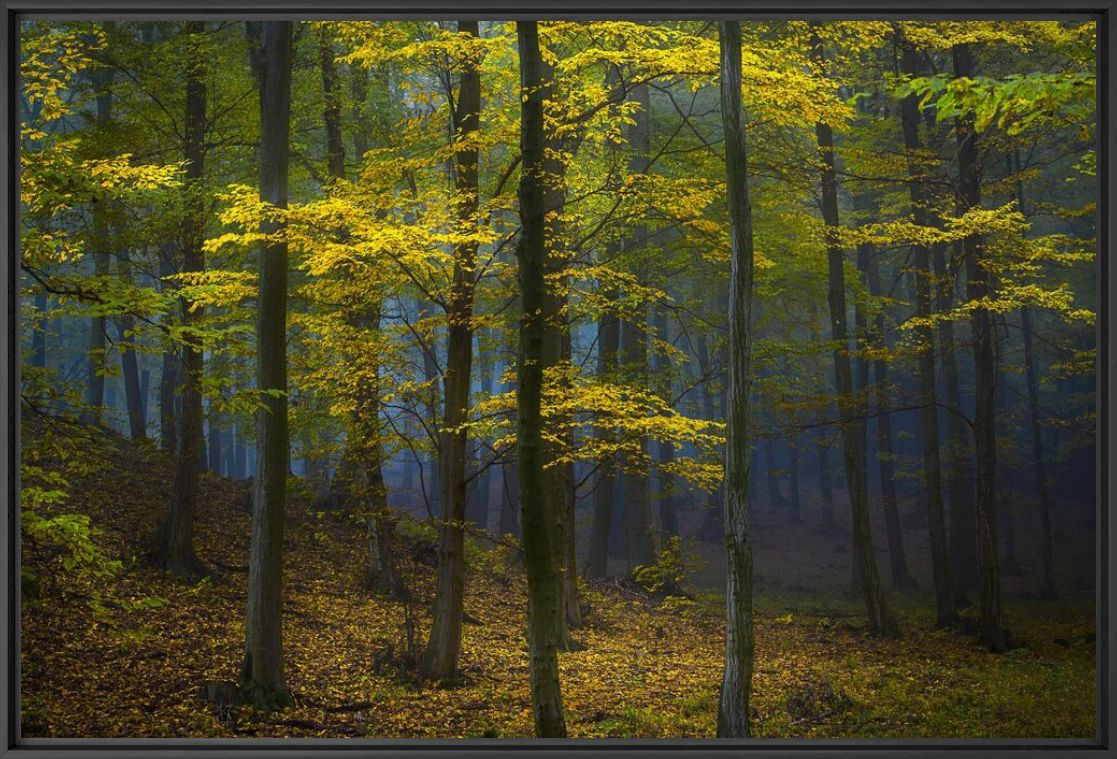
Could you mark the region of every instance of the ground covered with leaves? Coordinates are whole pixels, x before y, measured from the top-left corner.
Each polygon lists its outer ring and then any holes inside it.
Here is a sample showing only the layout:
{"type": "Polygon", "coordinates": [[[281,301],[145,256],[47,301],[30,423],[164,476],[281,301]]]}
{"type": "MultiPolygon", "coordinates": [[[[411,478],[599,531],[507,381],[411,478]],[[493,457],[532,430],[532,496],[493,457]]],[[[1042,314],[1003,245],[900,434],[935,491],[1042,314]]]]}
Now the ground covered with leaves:
{"type": "MultiPolygon", "coordinates": [[[[249,522],[241,484],[205,475],[197,538],[201,557],[217,575],[192,587],[175,582],[153,567],[145,555],[169,494],[172,468],[164,453],[99,435],[97,463],[71,475],[65,508],[89,515],[106,553],[122,561],[100,603],[94,579],[72,580],[49,550],[25,544],[25,561],[37,578],[35,596],[24,604],[22,643],[23,735],[81,737],[291,736],[310,737],[527,737],[533,734],[524,629],[526,585],[512,542],[470,542],[461,682],[448,686],[416,681],[411,661],[425,638],[433,589],[433,531],[418,523],[403,520],[404,571],[413,599],[405,603],[376,598],[364,587],[364,530],[340,513],[314,511],[295,498],[288,509],[284,634],[292,707],[267,715],[226,699],[225,684],[235,680],[241,660],[249,522]]],[[[1018,648],[999,656],[986,653],[966,631],[935,631],[921,603],[901,606],[902,641],[868,638],[852,598],[795,600],[761,596],[758,610],[754,726],[760,737],[1091,737],[1095,726],[1094,608],[1090,599],[1010,602],[1009,619],[1018,648]]],[[[586,585],[587,624],[574,632],[583,649],[560,655],[568,730],[572,737],[713,737],[725,631],[719,599],[712,593],[660,599],[622,582],[586,585]]]]}

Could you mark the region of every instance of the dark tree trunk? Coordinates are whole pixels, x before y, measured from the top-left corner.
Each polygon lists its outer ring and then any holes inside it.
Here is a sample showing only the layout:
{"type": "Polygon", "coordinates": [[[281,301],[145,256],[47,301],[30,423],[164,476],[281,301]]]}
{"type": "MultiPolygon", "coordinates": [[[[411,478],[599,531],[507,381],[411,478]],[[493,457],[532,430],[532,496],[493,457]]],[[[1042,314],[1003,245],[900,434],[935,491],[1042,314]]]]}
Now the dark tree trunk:
{"type": "Polygon", "coordinates": [[[34,304],[37,322],[32,336],[32,351],[31,366],[40,369],[46,368],[46,324],[47,320],[45,316],[48,305],[48,297],[45,291],[36,292],[34,304]]]}
{"type": "MultiPolygon", "coordinates": [[[[833,236],[839,225],[837,187],[832,131],[828,124],[820,122],[815,128],[823,165],[822,176],[822,213],[826,228],[829,280],[829,301],[832,338],[835,344],[834,359],[837,399],[843,444],[848,491],[850,496],[855,556],[870,628],[874,634],[899,637],[898,627],[889,607],[887,596],[880,582],[873,545],[866,485],[865,459],[866,439],[863,406],[855,396],[851,371],[847,325],[843,251],[833,236]]],[[[814,40],[817,61],[823,60],[821,44],[814,40]]]]}
{"type": "MultiPolygon", "coordinates": [[[[882,510],[885,520],[889,552],[891,576],[894,588],[912,588],[915,583],[908,567],[899,513],[895,481],[892,423],[891,415],[885,411],[892,398],[889,387],[888,361],[877,357],[873,362],[876,404],[878,412],[876,419],[878,442],[878,455],[882,510]]],[[[879,351],[886,350],[884,317],[883,310],[878,310],[873,324],[870,328],[870,344],[879,351]]],[[[882,295],[878,264],[870,256],[865,263],[865,274],[870,294],[874,296],[882,295]]]]}
{"type": "Polygon", "coordinates": [[[825,431],[820,431],[815,441],[819,484],[821,500],[821,509],[824,528],[829,532],[833,532],[837,527],[833,504],[832,481],[830,457],[829,453],[830,443],[826,436],[825,431]]]}
{"type": "Polygon", "coordinates": [[[796,435],[789,438],[790,474],[790,520],[794,523],[801,523],[800,457],[798,439],[796,435]]]}
{"type": "MultiPolygon", "coordinates": [[[[203,366],[201,346],[185,341],[182,347],[182,375],[180,437],[177,453],[174,488],[163,529],[163,561],[169,572],[188,581],[194,581],[207,572],[194,550],[194,529],[203,443],[202,378],[203,366]]],[[[182,230],[184,272],[200,272],[204,270],[205,204],[202,184],[205,173],[206,106],[205,57],[194,54],[199,35],[205,33],[205,23],[200,21],[187,22],[188,45],[186,62],[186,96],[184,156],[186,160],[186,182],[184,186],[184,214],[182,230]]],[[[188,300],[180,298],[182,325],[189,328],[202,318],[202,308],[194,309],[188,300]]]]}
{"type": "MultiPolygon", "coordinates": [[[[636,474],[634,464],[630,462],[624,475],[626,496],[625,513],[626,518],[629,572],[638,565],[649,565],[654,561],[655,545],[649,499],[647,474],[636,474]]],[[[632,116],[635,123],[630,124],[628,138],[632,153],[628,168],[631,174],[647,173],[650,145],[650,92],[647,84],[640,84],[633,89],[633,99],[640,107],[632,116]]],[[[648,357],[645,319],[640,319],[637,324],[624,320],[621,324],[621,362],[628,382],[637,386],[646,386],[648,357]]],[[[630,244],[631,249],[642,250],[647,243],[647,228],[638,224],[633,233],[630,244]]],[[[637,266],[636,277],[641,284],[646,283],[646,266],[642,263],[637,266]]],[[[638,443],[643,461],[647,458],[648,440],[643,436],[638,443]]]]}
{"type": "Polygon", "coordinates": [[[769,438],[764,447],[764,460],[767,491],[769,503],[768,508],[772,511],[783,511],[787,506],[787,500],[780,491],[778,474],[779,468],[776,458],[775,438],[769,438]]]}
{"type": "MultiPolygon", "coordinates": [[[[611,456],[606,460],[599,463],[600,471],[594,490],[594,503],[588,557],[585,573],[586,578],[602,578],[608,575],[608,552],[615,488],[616,460],[611,456]]],[[[619,342],[619,322],[614,312],[605,309],[598,318],[597,360],[596,373],[598,381],[605,382],[615,380],[619,342]]],[[[611,289],[603,294],[604,299],[611,304],[616,299],[616,291],[611,289]]],[[[602,430],[600,434],[609,435],[608,431],[602,430]]]]}
{"type": "MultiPolygon", "coordinates": [[[[1025,306],[1021,311],[1021,328],[1023,343],[1028,412],[1033,456],[1033,469],[1039,494],[1039,511],[1041,530],[1041,596],[1051,598],[1056,595],[1053,573],[1053,547],[1051,513],[1051,484],[1048,476],[1038,401],[1039,385],[1033,338],[1032,311],[1025,306]]],[[[1016,190],[1018,209],[1024,213],[1023,183],[1018,174],[1021,170],[1019,154],[1014,152],[1011,157],[1017,177],[1016,190]]]]}
{"type": "Polygon", "coordinates": [[[726,605],[727,619],[725,661],[719,702],[717,733],[719,738],[738,738],[750,736],[749,707],[754,659],[752,552],[748,510],[750,451],[750,400],[752,381],[751,344],[751,312],[753,281],[753,246],[744,122],[741,92],[741,41],[739,21],[719,22],[721,90],[721,108],[726,147],[727,195],[730,224],[731,260],[729,308],[728,399],[724,515],[727,560],[726,605]]]}
{"type": "MultiPolygon", "coordinates": [[[[123,315],[117,321],[118,334],[121,345],[121,364],[129,422],[130,436],[134,439],[146,438],[146,398],[141,385],[139,365],[135,348],[135,318],[130,315],[123,315]]],[[[123,281],[130,283],[132,278],[130,261],[126,251],[121,251],[118,265],[120,276],[123,281]]]]}
{"type": "Polygon", "coordinates": [[[223,445],[220,415],[210,406],[209,436],[207,449],[208,457],[208,468],[209,472],[219,475],[223,473],[221,469],[223,460],[222,455],[224,450],[223,445]]]}
{"type": "MultiPolygon", "coordinates": [[[[716,405],[719,401],[718,394],[713,391],[712,387],[714,368],[712,364],[708,344],[708,338],[705,331],[700,331],[697,340],[697,348],[699,367],[704,379],[702,390],[702,402],[703,418],[710,421],[724,422],[726,409],[725,407],[726,396],[724,392],[720,393],[721,413],[717,414],[716,405]]],[[[706,495],[706,512],[696,537],[705,542],[720,542],[724,537],[723,510],[723,495],[720,489],[715,489],[706,495]]],[[[726,303],[725,311],[729,311],[726,303]]]]}
{"type": "Polygon", "coordinates": [[[324,101],[323,120],[325,128],[327,155],[327,169],[331,178],[345,177],[345,152],[341,129],[341,97],[338,84],[338,77],[332,40],[325,29],[318,28],[318,48],[324,101]]]}
{"type": "MultiPolygon", "coordinates": [[[[680,533],[674,490],[674,481],[670,468],[673,464],[675,455],[674,444],[662,440],[658,445],[658,501],[661,533],[666,537],[678,537],[680,533]]],[[[659,393],[666,403],[671,403],[673,379],[671,362],[663,352],[656,352],[654,366],[656,378],[660,386],[659,393]]],[[[653,309],[655,330],[660,340],[670,342],[668,329],[667,314],[663,307],[657,306],[653,309]]]]}
{"type": "MultiPolygon", "coordinates": [[[[282,597],[283,541],[289,452],[286,339],[288,254],[286,241],[266,243],[260,251],[259,301],[257,327],[257,388],[266,394],[257,416],[256,467],[248,580],[245,657],[240,681],[254,703],[262,706],[283,705],[289,700],[285,683],[282,640],[282,597]]],[[[292,23],[288,21],[260,22],[259,74],[261,133],[259,156],[261,199],[279,208],[287,207],[291,103],[292,23]]],[[[281,231],[273,221],[261,226],[266,234],[281,231]]]]}
{"type": "Polygon", "coordinates": [[[236,430],[236,440],[233,453],[233,477],[239,480],[246,479],[246,448],[243,430],[238,426],[236,430]]]}
{"type": "MultiPolygon", "coordinates": [[[[95,316],[90,319],[85,407],[82,417],[86,423],[100,425],[102,420],[105,386],[106,354],[106,317],[95,316]]],[[[99,278],[107,277],[110,273],[109,200],[101,196],[92,203],[91,243],[93,251],[94,275],[99,278]]],[[[94,70],[90,77],[95,91],[95,126],[97,130],[106,130],[112,122],[113,100],[111,89],[114,77],[114,70],[108,66],[94,70]]]]}
{"type": "MultiPolygon", "coordinates": [[[[1005,629],[1001,599],[1000,574],[995,508],[996,437],[995,426],[995,376],[993,338],[990,311],[975,307],[970,316],[975,372],[975,406],[974,427],[977,470],[976,505],[977,536],[980,578],[981,641],[992,652],[1002,652],[1008,649],[1008,637],[1005,629]]],[[[967,112],[956,121],[961,208],[962,212],[981,207],[980,169],[973,112],[967,112]]],[[[966,296],[972,303],[991,295],[990,274],[985,268],[983,237],[972,235],[963,240],[967,278],[966,296]]],[[[952,47],[955,76],[962,78],[973,78],[972,54],[967,44],[952,47]]]]}
{"type": "MultiPolygon", "coordinates": [[[[916,332],[919,346],[918,366],[922,429],[921,447],[933,578],[936,601],[936,619],[939,627],[958,619],[947,542],[943,495],[935,368],[935,334],[932,326],[919,326],[916,332]]],[[[912,94],[901,102],[901,121],[907,159],[909,195],[915,223],[921,226],[931,226],[930,198],[917,156],[922,149],[918,126],[919,120],[918,97],[912,94]]],[[[932,305],[932,273],[928,247],[916,245],[912,249],[915,289],[916,317],[924,319],[930,316],[932,305]]],[[[905,42],[902,53],[903,72],[916,77],[918,70],[915,49],[905,42]]]]}
{"type": "Polygon", "coordinates": [[[545,482],[543,467],[546,456],[541,430],[541,403],[545,354],[544,337],[547,322],[545,272],[546,262],[544,179],[543,63],[539,46],[537,21],[517,21],[521,80],[521,138],[522,174],[519,190],[521,232],[518,249],[520,291],[523,309],[520,337],[517,450],[519,459],[520,498],[523,526],[523,541],[529,593],[528,616],[528,637],[530,656],[530,680],[536,737],[566,737],[557,656],[562,609],[562,589],[558,574],[562,551],[555,526],[556,515],[546,513],[545,482]]]}
{"type": "MultiPolygon", "coordinates": [[[[179,369],[181,364],[179,356],[173,344],[168,344],[163,353],[159,393],[160,419],[160,448],[173,456],[178,449],[176,402],[179,369]]],[[[161,280],[176,273],[171,246],[167,246],[160,252],[159,271],[161,280]]]]}
{"type": "Polygon", "coordinates": [[[1053,547],[1051,513],[1051,487],[1047,472],[1042,431],[1040,420],[1038,397],[1038,382],[1033,337],[1032,315],[1030,309],[1024,307],[1021,312],[1025,370],[1027,387],[1029,422],[1031,437],[1035,478],[1039,489],[1039,510],[1041,529],[1041,566],[1042,570],[1041,595],[1054,598],[1056,592],[1053,575],[1053,547]]]}
{"type": "MultiPolygon", "coordinates": [[[[468,421],[473,339],[472,321],[475,279],[476,239],[456,244],[452,287],[447,310],[448,343],[444,388],[443,428],[440,443],[440,466],[443,491],[435,607],[430,637],[420,666],[421,674],[428,679],[447,680],[457,676],[464,608],[464,530],[468,436],[464,424],[468,421]]],[[[478,149],[470,143],[478,128],[481,105],[480,61],[471,61],[462,72],[453,122],[455,138],[468,146],[457,151],[454,168],[457,215],[464,229],[474,223],[478,207],[478,149]]],[[[478,21],[459,21],[458,31],[476,37],[479,33],[478,21]]]]}
{"type": "MultiPolygon", "coordinates": [[[[967,592],[977,586],[976,527],[974,505],[974,481],[970,451],[970,432],[962,416],[962,404],[953,320],[943,320],[940,325],[940,336],[944,398],[948,411],[946,417],[947,448],[949,461],[950,542],[951,574],[953,582],[955,607],[962,608],[968,606],[967,592]]],[[[935,277],[945,282],[948,272],[944,246],[934,246],[931,251],[935,277]]],[[[938,308],[939,312],[947,310],[953,305],[949,287],[944,285],[940,293],[938,308]]]]}

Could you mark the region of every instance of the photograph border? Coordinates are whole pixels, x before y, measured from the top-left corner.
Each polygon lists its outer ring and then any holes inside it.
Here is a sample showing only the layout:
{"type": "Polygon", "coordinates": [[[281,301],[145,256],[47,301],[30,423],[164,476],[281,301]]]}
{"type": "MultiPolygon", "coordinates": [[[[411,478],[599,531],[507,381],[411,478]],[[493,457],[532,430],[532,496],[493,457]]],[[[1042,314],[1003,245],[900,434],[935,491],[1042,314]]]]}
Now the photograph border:
{"type": "Polygon", "coordinates": [[[0,523],[0,586],[5,594],[0,627],[0,758],[32,756],[44,759],[121,757],[334,757],[434,757],[462,751],[468,754],[545,751],[548,757],[617,756],[629,751],[648,757],[682,756],[705,759],[740,751],[758,759],[814,754],[827,757],[882,756],[1016,757],[1036,751],[1055,758],[1089,752],[1096,756],[1117,757],[1113,738],[1117,717],[1113,696],[1117,683],[1112,655],[1117,639],[1117,567],[1110,549],[1117,544],[1117,522],[1113,518],[1113,480],[1108,471],[1117,443],[1110,404],[1117,395],[1117,312],[1107,298],[1117,292],[1117,269],[1108,258],[1114,250],[1117,184],[1111,152],[1117,144],[1117,114],[1114,107],[1117,76],[1112,51],[1117,48],[1117,0],[973,0],[858,0],[848,3],[823,0],[476,0],[329,0],[318,6],[301,0],[117,0],[0,0],[0,135],[4,144],[0,154],[0,230],[0,347],[6,364],[0,375],[0,414],[7,427],[0,441],[0,469],[5,517],[0,523]],[[1097,23],[1097,217],[1096,510],[1097,730],[1094,739],[383,739],[339,738],[130,739],[20,738],[20,594],[19,455],[20,411],[18,131],[16,126],[20,21],[47,18],[63,20],[214,19],[318,20],[323,19],[381,20],[426,18],[471,19],[711,19],[726,18],[847,20],[902,17],[913,20],[1067,18],[1093,18],[1097,23]]]}

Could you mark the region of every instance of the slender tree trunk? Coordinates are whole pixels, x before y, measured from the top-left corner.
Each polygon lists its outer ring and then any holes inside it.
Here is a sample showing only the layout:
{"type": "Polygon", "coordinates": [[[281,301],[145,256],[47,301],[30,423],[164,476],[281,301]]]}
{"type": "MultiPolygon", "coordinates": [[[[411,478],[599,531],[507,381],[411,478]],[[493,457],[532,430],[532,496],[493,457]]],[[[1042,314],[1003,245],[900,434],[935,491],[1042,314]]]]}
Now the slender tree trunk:
{"type": "MultiPolygon", "coordinates": [[[[102,419],[105,387],[106,353],[106,318],[102,316],[93,316],[90,321],[85,408],[81,418],[87,423],[101,425],[102,419]]],[[[91,238],[93,250],[94,276],[101,278],[110,276],[109,200],[103,196],[93,202],[91,238]]],[[[113,116],[113,98],[111,90],[114,77],[114,69],[106,67],[94,70],[91,77],[95,94],[95,111],[94,122],[97,130],[105,130],[110,126],[113,116]]]]}
{"type": "MultiPolygon", "coordinates": [[[[628,567],[630,571],[637,566],[654,562],[655,546],[649,499],[647,475],[636,474],[631,464],[625,477],[628,559],[628,567]]],[[[634,122],[629,128],[629,142],[632,152],[628,168],[631,174],[647,173],[650,147],[650,92],[647,84],[640,84],[633,89],[633,99],[640,107],[633,115],[634,122]]],[[[629,382],[638,386],[646,385],[647,374],[647,339],[643,328],[647,319],[640,319],[638,324],[623,320],[621,326],[621,361],[629,382]]],[[[647,228],[638,224],[632,235],[631,248],[641,251],[647,242],[647,228]]],[[[641,263],[635,275],[641,284],[646,282],[646,267],[641,263]]],[[[641,450],[641,459],[646,459],[648,444],[647,437],[642,437],[638,444],[641,450]]]]}
{"type": "MultiPolygon", "coordinates": [[[[894,588],[911,588],[916,584],[908,567],[899,513],[895,482],[895,467],[893,457],[893,439],[891,415],[885,410],[890,402],[888,361],[877,357],[873,362],[875,397],[878,414],[876,421],[878,440],[878,455],[881,490],[882,510],[885,520],[889,552],[891,576],[894,588]]],[[[870,328],[870,343],[879,351],[886,350],[884,317],[883,310],[878,310],[874,323],[870,328]]],[[[882,295],[878,264],[871,257],[867,262],[865,274],[870,294],[874,296],[882,295]]]]}
{"type": "Polygon", "coordinates": [[[341,129],[341,100],[333,44],[326,29],[318,28],[318,47],[324,102],[323,119],[325,127],[328,175],[334,178],[345,177],[345,152],[341,129]]]}
{"type": "MultiPolygon", "coordinates": [[[[1009,647],[1001,603],[1000,570],[997,543],[995,504],[996,439],[995,426],[995,381],[994,352],[990,311],[976,307],[970,314],[975,372],[975,447],[977,466],[976,515],[980,581],[981,641],[992,652],[1003,652],[1009,647]]],[[[981,207],[980,169],[973,112],[962,114],[956,123],[960,180],[960,197],[963,212],[981,207]]],[[[963,240],[967,278],[966,296],[973,303],[991,295],[990,276],[984,265],[984,241],[981,235],[972,235],[963,240]]],[[[973,78],[972,54],[967,44],[952,47],[955,76],[962,78],[973,78]]]]}
{"type": "Polygon", "coordinates": [[[210,406],[209,435],[207,450],[208,458],[208,471],[218,475],[222,474],[221,470],[223,447],[221,420],[220,415],[210,406]]]}
{"type": "Polygon", "coordinates": [[[521,80],[521,138],[522,174],[519,190],[521,232],[518,249],[520,291],[524,313],[520,335],[517,448],[519,459],[520,498],[523,526],[523,541],[529,593],[528,614],[528,637],[530,656],[530,680],[536,737],[566,737],[557,656],[562,605],[561,587],[557,571],[561,560],[561,548],[556,533],[554,515],[546,513],[544,463],[546,455],[541,431],[541,405],[544,365],[544,335],[547,323],[545,272],[546,262],[544,183],[543,63],[539,46],[537,21],[517,21],[521,80]]]}
{"type": "MultiPolygon", "coordinates": [[[[260,267],[257,332],[257,388],[264,393],[262,409],[257,413],[256,467],[248,581],[245,658],[241,673],[242,688],[249,693],[253,702],[261,706],[284,705],[289,699],[285,682],[281,619],[282,612],[283,538],[289,452],[286,337],[288,258],[287,243],[281,240],[265,244],[260,251],[260,267]]],[[[259,150],[261,199],[279,208],[287,208],[291,101],[292,23],[288,21],[261,21],[260,77],[261,141],[259,150]]],[[[272,221],[261,226],[266,235],[283,231],[272,221]]]]}
{"type": "MultiPolygon", "coordinates": [[[[957,620],[955,596],[948,550],[943,497],[935,367],[935,333],[931,325],[917,327],[919,385],[923,431],[921,443],[928,529],[930,540],[933,582],[935,587],[937,625],[942,626],[957,620]]],[[[901,121],[907,159],[909,195],[915,223],[921,226],[931,226],[931,215],[925,179],[920,169],[918,156],[922,148],[918,127],[919,115],[917,95],[910,95],[901,102],[901,121]]],[[[932,274],[929,250],[925,245],[912,247],[915,288],[916,318],[925,319],[931,315],[932,274]]],[[[918,74],[915,50],[905,42],[902,53],[903,72],[911,77],[918,74]]]]}
{"type": "Polygon", "coordinates": [[[753,243],[748,181],[748,163],[741,92],[741,38],[739,21],[719,21],[721,95],[721,109],[726,148],[727,195],[730,224],[731,258],[729,309],[728,399],[724,515],[727,562],[726,606],[727,620],[725,662],[718,712],[717,737],[737,738],[750,736],[749,708],[754,660],[752,551],[748,510],[750,451],[750,400],[752,380],[751,319],[753,280],[753,243]]]}
{"type": "MultiPolygon", "coordinates": [[[[705,379],[702,390],[702,402],[703,418],[710,421],[724,422],[726,410],[725,406],[726,396],[724,392],[720,394],[720,400],[722,407],[720,417],[715,410],[718,399],[718,394],[713,391],[711,385],[713,369],[708,344],[708,338],[705,331],[700,331],[697,338],[697,348],[699,367],[705,379]]],[[[706,494],[706,512],[698,532],[699,539],[705,542],[721,541],[724,537],[723,510],[723,494],[719,488],[706,494]]],[[[726,302],[724,311],[728,312],[728,303],[726,302]]]]}
{"type": "MultiPolygon", "coordinates": [[[[203,441],[202,380],[203,364],[201,347],[186,341],[182,346],[182,402],[174,486],[163,530],[163,563],[171,573],[188,581],[194,581],[207,571],[196,556],[194,546],[194,529],[203,441]]],[[[200,37],[205,31],[205,22],[191,21],[186,24],[190,42],[187,47],[185,134],[186,183],[184,187],[183,253],[183,271],[190,273],[204,271],[204,252],[205,204],[202,184],[205,173],[206,87],[205,57],[194,53],[200,37]]],[[[201,310],[184,298],[179,298],[183,326],[189,328],[202,318],[201,310]]]]}
{"type": "MultiPolygon", "coordinates": [[[[678,537],[680,533],[674,491],[674,481],[670,468],[674,462],[675,450],[673,443],[662,441],[658,445],[658,500],[661,533],[666,537],[678,537]]],[[[661,352],[656,352],[654,363],[655,376],[660,386],[659,393],[666,402],[671,403],[673,373],[671,363],[667,356],[661,352]]],[[[656,306],[653,310],[654,326],[659,339],[670,343],[667,316],[664,307],[656,306]]]]}
{"type": "MultiPolygon", "coordinates": [[[[443,487],[443,521],[440,527],[439,555],[434,616],[430,636],[420,667],[421,674],[428,679],[447,680],[456,677],[460,652],[464,603],[464,526],[466,494],[467,432],[464,426],[468,420],[473,338],[472,322],[477,242],[473,239],[456,244],[452,287],[447,315],[448,343],[444,390],[443,429],[440,445],[441,482],[443,487]]],[[[471,61],[462,72],[453,124],[456,140],[465,144],[455,155],[455,191],[458,217],[464,230],[473,224],[478,210],[478,149],[470,143],[478,128],[481,105],[481,81],[478,61],[471,61]]],[[[459,21],[457,31],[476,37],[479,33],[478,21],[459,21]]]]}
{"type": "Polygon", "coordinates": [[[826,438],[825,430],[820,432],[815,442],[823,524],[824,528],[830,533],[837,528],[833,504],[831,468],[829,450],[829,442],[826,438]]]}
{"type": "MultiPolygon", "coordinates": [[[[159,394],[160,418],[160,448],[173,456],[178,449],[177,420],[175,405],[178,383],[178,375],[181,362],[175,346],[169,342],[163,352],[159,394]]],[[[171,246],[167,246],[161,251],[159,263],[159,272],[161,280],[176,273],[171,246]]],[[[171,321],[169,315],[166,320],[171,321]]]]}
{"type": "Polygon", "coordinates": [[[34,304],[36,319],[36,325],[32,337],[32,350],[31,365],[36,368],[43,369],[47,367],[46,354],[46,325],[47,321],[46,314],[48,306],[48,297],[45,291],[36,292],[34,304]]]}
{"type": "MultiPolygon", "coordinates": [[[[600,464],[600,474],[594,490],[594,504],[588,558],[585,573],[586,578],[602,578],[608,575],[608,549],[614,497],[616,465],[615,457],[611,456],[600,464]]],[[[596,372],[599,382],[614,381],[617,368],[617,354],[619,346],[619,322],[615,313],[605,309],[598,318],[597,363],[596,372]]],[[[605,300],[610,303],[616,299],[616,291],[611,289],[604,294],[605,300]]],[[[606,435],[611,434],[603,430],[601,434],[606,435]]]]}
{"type": "MultiPolygon", "coordinates": [[[[1021,328],[1023,343],[1028,412],[1033,456],[1033,469],[1039,494],[1039,513],[1041,528],[1041,596],[1051,598],[1056,595],[1053,573],[1053,547],[1051,513],[1051,484],[1048,477],[1039,409],[1039,385],[1033,339],[1032,311],[1025,306],[1021,311],[1021,328]]],[[[1019,154],[1014,151],[1011,157],[1017,175],[1016,190],[1018,209],[1024,213],[1023,183],[1019,176],[1021,170],[1019,154]]]]}
{"type": "MultiPolygon", "coordinates": [[[[950,542],[951,574],[953,582],[955,607],[962,608],[968,606],[967,592],[976,586],[977,577],[976,532],[974,505],[974,480],[970,454],[970,433],[961,416],[962,404],[953,320],[943,320],[940,325],[944,400],[950,412],[946,414],[947,447],[950,471],[948,489],[950,505],[950,542]]],[[[932,247],[931,253],[935,277],[945,283],[948,273],[944,246],[932,247]]],[[[938,311],[946,311],[953,305],[949,288],[944,285],[940,291],[938,311]]]]}
{"type": "MultiPolygon", "coordinates": [[[[133,439],[141,439],[146,437],[146,420],[145,415],[146,399],[141,386],[139,365],[135,348],[135,319],[131,314],[121,316],[117,322],[118,334],[121,346],[121,366],[125,389],[130,435],[133,439]]],[[[120,279],[131,284],[132,276],[130,260],[126,250],[121,250],[118,266],[120,279]]]]}
{"type": "Polygon", "coordinates": [[[797,523],[802,522],[801,513],[800,464],[800,457],[798,437],[794,435],[788,439],[790,462],[790,522],[797,523]]]}
{"type": "MultiPolygon", "coordinates": [[[[815,128],[823,167],[821,180],[823,220],[826,226],[829,278],[829,302],[832,338],[835,344],[834,361],[838,406],[852,516],[855,556],[870,628],[874,634],[898,637],[899,631],[889,607],[887,596],[880,582],[873,545],[866,487],[865,459],[866,439],[863,406],[854,395],[848,342],[843,251],[835,240],[834,232],[839,226],[837,191],[832,131],[828,124],[820,122],[815,128]]],[[[816,39],[814,43],[817,61],[823,60],[821,45],[816,39]]]]}
{"type": "Polygon", "coordinates": [[[1054,597],[1056,593],[1053,575],[1053,548],[1051,510],[1051,487],[1047,472],[1038,398],[1038,382],[1033,337],[1032,315],[1030,310],[1026,307],[1021,310],[1024,357],[1033,458],[1033,469],[1039,490],[1039,510],[1041,529],[1041,566],[1042,570],[1041,595],[1045,597],[1054,597]]]}

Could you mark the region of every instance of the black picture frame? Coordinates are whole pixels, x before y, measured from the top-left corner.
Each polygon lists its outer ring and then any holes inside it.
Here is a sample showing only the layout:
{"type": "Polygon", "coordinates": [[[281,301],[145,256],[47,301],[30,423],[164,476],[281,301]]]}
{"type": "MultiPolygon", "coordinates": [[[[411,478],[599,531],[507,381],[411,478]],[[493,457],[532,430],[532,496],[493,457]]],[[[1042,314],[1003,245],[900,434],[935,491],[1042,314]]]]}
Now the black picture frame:
{"type": "Polygon", "coordinates": [[[17,0],[0,0],[0,138],[2,238],[0,242],[0,345],[5,363],[0,376],[0,413],[6,428],[0,443],[0,470],[5,518],[0,529],[0,582],[4,595],[0,629],[0,759],[31,756],[43,759],[119,757],[279,757],[298,759],[313,757],[431,757],[457,753],[472,756],[542,752],[549,758],[637,754],[647,757],[685,756],[689,759],[711,759],[737,753],[757,759],[814,755],[830,758],[872,755],[882,759],[913,755],[967,759],[983,756],[1003,758],[1042,753],[1049,757],[1092,756],[1117,758],[1117,708],[1113,701],[1117,680],[1112,654],[1117,643],[1117,568],[1111,547],[1117,546],[1117,522],[1114,518],[1114,483],[1108,467],[1117,464],[1117,430],[1110,405],[1117,396],[1117,310],[1107,296],[1117,295],[1117,269],[1110,258],[1115,249],[1117,177],[1112,152],[1117,145],[1117,69],[1112,52],[1117,48],[1117,0],[685,0],[338,0],[312,4],[301,0],[17,0]],[[20,396],[18,186],[18,128],[15,124],[20,21],[39,18],[78,20],[187,18],[284,19],[399,19],[429,17],[482,19],[731,18],[879,19],[883,17],[922,20],[994,18],[1091,18],[1097,22],[1098,110],[1097,363],[1096,526],[1097,722],[1093,739],[488,739],[100,739],[20,738],[19,489],[20,396]]]}

